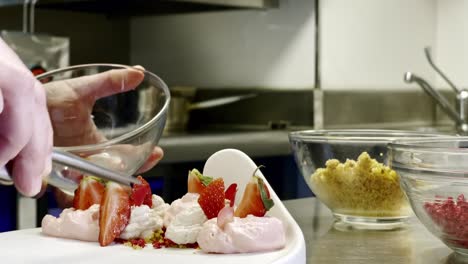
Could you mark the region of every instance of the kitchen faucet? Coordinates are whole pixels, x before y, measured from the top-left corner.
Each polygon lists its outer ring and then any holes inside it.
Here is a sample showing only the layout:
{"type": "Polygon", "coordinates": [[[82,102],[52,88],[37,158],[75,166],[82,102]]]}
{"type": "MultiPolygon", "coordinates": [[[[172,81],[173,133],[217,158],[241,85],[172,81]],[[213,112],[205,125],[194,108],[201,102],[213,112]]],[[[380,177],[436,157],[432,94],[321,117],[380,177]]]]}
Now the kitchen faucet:
{"type": "Polygon", "coordinates": [[[433,62],[429,46],[424,48],[426,58],[432,67],[449,85],[453,89],[456,94],[456,107],[454,108],[451,103],[449,103],[445,97],[435,89],[426,81],[422,78],[416,75],[411,72],[406,72],[404,76],[404,82],[409,83],[416,82],[428,95],[432,97],[435,101],[442,109],[456,124],[456,128],[458,133],[462,135],[468,135],[468,90],[462,89],[457,88],[446,76],[433,62]]]}

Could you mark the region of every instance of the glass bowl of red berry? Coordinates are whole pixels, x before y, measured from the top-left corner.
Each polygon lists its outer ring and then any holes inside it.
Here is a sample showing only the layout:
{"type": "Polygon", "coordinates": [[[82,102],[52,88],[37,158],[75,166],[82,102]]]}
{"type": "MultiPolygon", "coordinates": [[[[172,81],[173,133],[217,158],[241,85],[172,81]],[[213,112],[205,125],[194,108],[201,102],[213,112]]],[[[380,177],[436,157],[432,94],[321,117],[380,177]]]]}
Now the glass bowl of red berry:
{"type": "Polygon", "coordinates": [[[438,138],[411,140],[404,140],[396,141],[388,145],[389,166],[400,175],[402,188],[408,199],[413,210],[418,218],[426,228],[455,252],[456,257],[468,260],[468,137],[446,137],[438,138]]]}

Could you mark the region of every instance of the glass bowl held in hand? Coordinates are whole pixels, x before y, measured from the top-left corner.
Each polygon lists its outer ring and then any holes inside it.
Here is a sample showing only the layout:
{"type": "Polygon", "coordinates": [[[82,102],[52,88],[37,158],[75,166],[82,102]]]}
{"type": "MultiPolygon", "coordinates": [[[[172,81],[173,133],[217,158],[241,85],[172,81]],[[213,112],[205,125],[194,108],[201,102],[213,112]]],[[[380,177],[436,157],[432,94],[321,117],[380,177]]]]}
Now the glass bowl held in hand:
{"type": "Polygon", "coordinates": [[[399,228],[405,224],[405,220],[411,215],[411,209],[400,187],[400,179],[398,174],[387,166],[387,144],[399,138],[413,138],[428,137],[437,135],[407,131],[374,130],[314,130],[291,132],[289,138],[297,164],[306,182],[312,191],[326,206],[330,208],[336,218],[335,227],[342,230],[355,229],[389,230],[399,228]]]}
{"type": "Polygon", "coordinates": [[[425,139],[417,140],[402,140],[389,144],[389,165],[401,176],[402,186],[414,212],[423,225],[433,234],[440,239],[449,247],[454,250],[456,258],[463,259],[464,264],[468,259],[468,142],[468,137],[454,137],[450,138],[425,139]]]}
{"type": "MultiPolygon", "coordinates": [[[[100,165],[132,176],[150,159],[154,149],[162,135],[165,124],[170,95],[168,87],[158,76],[142,69],[123,65],[107,64],[88,64],[69,67],[48,72],[38,76],[38,80],[43,83],[47,93],[47,102],[54,133],[54,147],[67,151],[87,159],[100,165]]],[[[61,167],[54,167],[49,179],[49,183],[70,192],[76,187],[76,178],[81,176],[80,172],[61,167]]]]}

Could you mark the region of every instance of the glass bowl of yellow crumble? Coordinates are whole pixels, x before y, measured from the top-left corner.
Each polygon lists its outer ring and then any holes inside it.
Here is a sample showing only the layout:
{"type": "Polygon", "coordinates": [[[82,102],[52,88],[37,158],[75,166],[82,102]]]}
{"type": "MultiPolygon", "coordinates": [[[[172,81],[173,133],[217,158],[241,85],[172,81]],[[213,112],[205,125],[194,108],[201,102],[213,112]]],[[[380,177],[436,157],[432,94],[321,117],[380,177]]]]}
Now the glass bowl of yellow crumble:
{"type": "Polygon", "coordinates": [[[400,186],[400,176],[387,165],[387,144],[397,139],[412,139],[436,137],[441,135],[413,131],[349,129],[347,130],[313,130],[290,132],[289,139],[297,165],[309,187],[317,198],[331,210],[336,220],[333,227],[342,230],[392,230],[404,227],[412,212],[406,197],[400,186]]]}

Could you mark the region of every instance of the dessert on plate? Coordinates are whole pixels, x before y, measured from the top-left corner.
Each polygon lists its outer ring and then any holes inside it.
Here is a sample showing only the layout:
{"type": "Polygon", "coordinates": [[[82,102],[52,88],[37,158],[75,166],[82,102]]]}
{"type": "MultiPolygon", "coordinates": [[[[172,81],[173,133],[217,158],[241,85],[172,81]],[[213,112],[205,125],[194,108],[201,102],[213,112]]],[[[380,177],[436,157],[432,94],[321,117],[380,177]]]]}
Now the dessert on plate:
{"type": "Polygon", "coordinates": [[[167,205],[161,197],[151,193],[150,185],[140,176],[138,176],[140,183],[130,187],[111,182],[105,182],[90,176],[83,177],[75,194],[73,208],[64,209],[58,218],[46,214],[42,221],[42,233],[50,236],[94,242],[98,242],[102,246],[121,243],[137,248],[142,248],[149,244],[156,248],[168,247],[185,248],[197,248],[206,253],[244,253],[276,250],[284,247],[286,243],[285,229],[280,219],[265,215],[274,205],[267,187],[261,178],[255,175],[256,171],[247,185],[240,201],[236,207],[235,200],[238,185],[234,183],[226,188],[223,178],[215,178],[202,175],[198,170],[194,169],[188,173],[188,192],[182,197],[167,205]]]}

